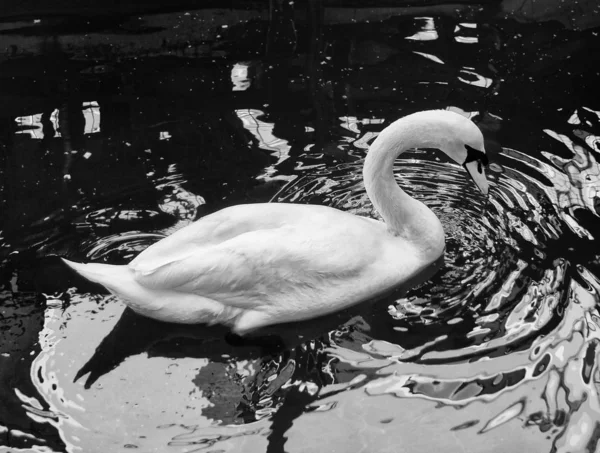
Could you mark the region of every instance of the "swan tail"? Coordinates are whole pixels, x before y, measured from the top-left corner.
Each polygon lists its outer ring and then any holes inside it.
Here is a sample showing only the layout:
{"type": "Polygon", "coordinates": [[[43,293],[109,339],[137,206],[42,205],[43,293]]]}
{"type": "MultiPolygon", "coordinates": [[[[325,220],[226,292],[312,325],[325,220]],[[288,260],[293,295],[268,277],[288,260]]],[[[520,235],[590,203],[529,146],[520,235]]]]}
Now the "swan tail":
{"type": "Polygon", "coordinates": [[[228,308],[217,302],[191,293],[173,291],[169,289],[153,288],[142,285],[136,279],[132,270],[126,265],[113,265],[94,263],[84,264],[62,259],[65,263],[80,275],[93,282],[100,284],[117,297],[133,310],[142,315],[162,321],[188,324],[201,322],[211,324],[223,322],[227,323],[233,318],[237,316],[240,310],[235,308],[228,308]]]}
{"type": "Polygon", "coordinates": [[[122,265],[113,265],[94,263],[87,264],[70,261],[63,258],[63,262],[82,276],[91,281],[102,285],[110,290],[115,284],[123,279],[124,275],[130,274],[126,270],[126,266],[122,265]]]}
{"type": "Polygon", "coordinates": [[[136,282],[130,269],[125,265],[113,265],[94,263],[87,264],[74,262],[64,259],[65,263],[80,275],[92,282],[97,283],[105,287],[109,292],[118,297],[127,305],[135,311],[144,315],[155,318],[154,312],[162,306],[162,303],[157,303],[163,295],[154,291],[149,291],[136,282]]]}

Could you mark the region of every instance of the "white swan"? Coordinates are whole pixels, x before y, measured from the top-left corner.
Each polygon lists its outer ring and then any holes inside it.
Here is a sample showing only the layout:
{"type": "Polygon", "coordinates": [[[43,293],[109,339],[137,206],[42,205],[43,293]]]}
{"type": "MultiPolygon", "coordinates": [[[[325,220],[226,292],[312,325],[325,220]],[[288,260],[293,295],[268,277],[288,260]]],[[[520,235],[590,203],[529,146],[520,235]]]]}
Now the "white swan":
{"type": "Polygon", "coordinates": [[[364,163],[363,175],[366,192],[386,223],[323,206],[276,203],[239,205],[227,208],[207,216],[150,246],[128,265],[82,264],[64,260],[67,264],[87,279],[101,284],[124,300],[135,312],[166,322],[228,324],[238,335],[266,325],[309,319],[343,309],[408,282],[443,254],[445,245],[444,233],[441,223],[432,211],[400,189],[393,176],[393,163],[398,155],[410,148],[438,148],[466,168],[481,191],[487,195],[488,186],[482,163],[487,163],[482,134],[472,122],[456,113],[436,110],[416,113],[400,119],[383,130],[371,146],[364,163]]]}

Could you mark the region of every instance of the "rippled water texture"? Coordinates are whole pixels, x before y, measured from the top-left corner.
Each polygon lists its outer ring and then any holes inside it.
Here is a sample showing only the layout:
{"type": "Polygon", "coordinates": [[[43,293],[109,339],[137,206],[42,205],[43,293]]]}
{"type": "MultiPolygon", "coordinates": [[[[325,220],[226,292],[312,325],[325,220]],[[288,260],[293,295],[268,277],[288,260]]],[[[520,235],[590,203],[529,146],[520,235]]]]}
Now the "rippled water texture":
{"type": "Polygon", "coordinates": [[[11,127],[0,138],[3,156],[2,219],[0,238],[0,451],[25,451],[288,452],[431,452],[594,452],[600,438],[600,312],[600,253],[598,249],[600,202],[600,107],[592,52],[600,47],[596,30],[574,32],[556,24],[516,24],[513,20],[471,21],[443,16],[391,17],[373,24],[326,25],[323,51],[301,44],[315,32],[315,24],[291,29],[282,21],[275,36],[298,40],[262,60],[251,56],[251,39],[221,28],[223,60],[183,58],[160,64],[150,58],[141,63],[121,62],[98,69],[81,68],[81,93],[102,88],[97,101],[59,97],[34,113],[2,119],[11,127]],[[318,320],[269,328],[243,340],[221,327],[167,325],[137,316],[104,290],[70,273],[56,257],[124,264],[154,242],[198,218],[230,204],[267,201],[321,204],[378,219],[362,184],[362,162],[370,143],[388,123],[407,113],[428,108],[450,109],[473,119],[484,132],[490,163],[487,173],[491,189],[487,199],[479,193],[462,168],[433,150],[411,150],[395,163],[397,183],[436,212],[446,229],[446,254],[432,278],[408,291],[318,320]],[[205,90],[193,103],[186,86],[205,90]],[[236,54],[232,42],[245,43],[236,54]]]}
{"type": "MultiPolygon", "coordinates": [[[[425,152],[415,152],[407,161],[397,164],[398,182],[433,209],[444,224],[447,237],[446,265],[434,278],[390,304],[385,329],[357,327],[363,336],[361,350],[349,348],[342,339],[353,340],[351,332],[343,332],[326,350],[342,362],[363,370],[369,379],[363,390],[368,395],[390,394],[400,398],[423,399],[461,410],[433,418],[434,432],[472,430],[482,435],[514,419],[518,425],[535,428],[552,440],[549,451],[585,451],[597,442],[599,405],[597,358],[599,281],[584,265],[597,266],[595,250],[590,257],[580,251],[575,259],[575,248],[559,244],[569,236],[589,238],[593,236],[573,218],[573,210],[593,207],[597,178],[587,176],[599,171],[590,150],[574,144],[565,135],[561,138],[576,154],[576,160],[587,163],[569,177],[558,177],[566,163],[545,152],[545,162],[505,148],[487,171],[493,187],[488,199],[464,200],[470,185],[459,166],[428,160],[425,152]]],[[[373,215],[360,179],[360,164],[345,164],[302,179],[286,189],[284,199],[299,202],[320,193],[324,203],[364,215],[373,215]]],[[[580,245],[572,239],[567,243],[580,245]]]]}

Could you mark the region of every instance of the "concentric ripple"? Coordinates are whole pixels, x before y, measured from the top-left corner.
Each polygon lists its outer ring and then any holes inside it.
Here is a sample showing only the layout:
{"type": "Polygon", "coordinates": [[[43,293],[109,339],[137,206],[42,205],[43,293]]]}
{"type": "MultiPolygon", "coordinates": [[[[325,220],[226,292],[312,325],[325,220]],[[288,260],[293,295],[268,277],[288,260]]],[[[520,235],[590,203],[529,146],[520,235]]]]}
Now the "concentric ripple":
{"type": "MultiPolygon", "coordinates": [[[[513,348],[522,348],[539,334],[556,324],[555,313],[563,311],[570,278],[570,263],[555,250],[559,234],[567,234],[564,222],[554,204],[553,188],[543,171],[532,177],[503,164],[524,155],[508,148],[498,161],[487,170],[492,189],[488,199],[479,194],[461,166],[439,161],[432,152],[416,151],[404,155],[395,168],[397,179],[406,192],[422,201],[434,211],[444,225],[447,245],[444,268],[433,278],[390,306],[390,321],[398,335],[392,340],[404,346],[414,347],[428,345],[421,353],[428,359],[459,360],[467,356],[502,354],[513,348]]],[[[279,194],[278,200],[323,204],[378,219],[362,185],[361,166],[359,162],[340,166],[298,179],[279,194]]],[[[520,162],[530,164],[535,161],[539,168],[546,169],[549,165],[528,157],[520,162]]]]}
{"type": "MultiPolygon", "coordinates": [[[[569,161],[544,152],[539,159],[505,147],[487,170],[491,188],[488,200],[481,196],[460,166],[438,161],[435,155],[421,150],[405,154],[394,170],[401,188],[431,207],[444,225],[447,244],[444,267],[431,280],[410,291],[404,298],[389,301],[388,316],[377,315],[340,330],[330,337],[333,344],[327,349],[345,369],[349,364],[369,376],[365,389],[368,395],[392,394],[404,398],[421,398],[460,408],[480,400],[506,406],[487,420],[467,420],[451,429],[477,429],[479,433],[488,432],[518,417],[543,432],[553,429],[553,451],[578,451],[598,439],[592,418],[600,417],[598,362],[600,281],[585,267],[597,265],[597,254],[591,249],[593,234],[577,221],[583,210],[587,218],[597,215],[598,164],[589,149],[574,143],[567,136],[545,131],[550,136],[565,143],[576,157],[569,161]],[[540,381],[544,386],[541,396],[514,396],[540,381]]],[[[280,193],[277,200],[304,203],[321,203],[377,219],[361,181],[361,162],[339,166],[297,179],[280,193]]]]}

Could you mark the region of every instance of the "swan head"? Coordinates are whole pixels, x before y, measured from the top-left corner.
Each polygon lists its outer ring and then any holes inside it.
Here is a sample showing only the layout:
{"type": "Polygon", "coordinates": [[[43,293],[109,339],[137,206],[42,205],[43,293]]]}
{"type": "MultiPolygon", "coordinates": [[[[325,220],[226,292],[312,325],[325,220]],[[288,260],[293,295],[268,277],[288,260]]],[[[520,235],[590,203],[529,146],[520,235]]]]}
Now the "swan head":
{"type": "Polygon", "coordinates": [[[463,166],[481,192],[486,196],[489,190],[489,185],[486,177],[485,170],[488,164],[488,159],[485,150],[483,133],[480,130],[471,120],[453,112],[447,112],[451,126],[451,133],[446,135],[446,137],[440,141],[440,149],[452,159],[459,164],[463,166]]]}
{"type": "Polygon", "coordinates": [[[453,111],[439,110],[430,110],[411,114],[401,118],[384,129],[372,144],[366,158],[363,173],[366,186],[371,187],[385,168],[391,169],[397,156],[406,150],[415,148],[426,149],[436,149],[443,152],[456,162],[464,167],[482,193],[487,195],[489,188],[485,173],[485,168],[488,162],[485,150],[483,134],[477,126],[469,119],[453,111]]]}
{"type": "Polygon", "coordinates": [[[489,187],[485,172],[485,168],[488,164],[488,158],[484,151],[481,151],[466,144],[464,145],[467,150],[467,157],[463,163],[463,166],[470,176],[476,185],[484,195],[488,195],[489,187]]]}

